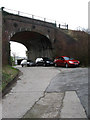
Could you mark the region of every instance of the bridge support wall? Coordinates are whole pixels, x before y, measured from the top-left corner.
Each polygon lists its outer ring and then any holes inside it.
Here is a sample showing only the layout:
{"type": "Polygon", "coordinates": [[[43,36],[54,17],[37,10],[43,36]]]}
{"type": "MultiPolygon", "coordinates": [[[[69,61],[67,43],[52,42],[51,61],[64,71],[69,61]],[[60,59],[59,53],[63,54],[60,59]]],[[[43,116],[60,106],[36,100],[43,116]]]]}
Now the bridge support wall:
{"type": "Polygon", "coordinates": [[[31,49],[33,50],[28,51],[28,59],[32,59],[33,61],[38,57],[47,57],[52,58],[53,57],[53,53],[52,49],[48,49],[42,50],[44,49],[39,50],[35,49],[31,49]]]}

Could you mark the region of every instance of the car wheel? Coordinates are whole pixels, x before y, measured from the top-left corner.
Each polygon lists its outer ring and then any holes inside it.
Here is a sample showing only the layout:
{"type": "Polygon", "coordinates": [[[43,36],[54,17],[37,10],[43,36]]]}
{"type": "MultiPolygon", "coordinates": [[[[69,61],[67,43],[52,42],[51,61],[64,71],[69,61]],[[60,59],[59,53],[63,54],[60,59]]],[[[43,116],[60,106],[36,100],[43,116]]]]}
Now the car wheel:
{"type": "Polygon", "coordinates": [[[45,67],[46,65],[44,62],[43,66],[45,67]]]}
{"type": "Polygon", "coordinates": [[[27,63],[27,67],[30,67],[29,63],[28,65],[27,63]]]}
{"type": "Polygon", "coordinates": [[[57,67],[58,66],[55,62],[55,67],[57,67]]]}
{"type": "Polygon", "coordinates": [[[68,64],[66,62],[65,67],[68,68],[68,64]]]}
{"type": "Polygon", "coordinates": [[[21,66],[23,67],[23,63],[21,66]]]}

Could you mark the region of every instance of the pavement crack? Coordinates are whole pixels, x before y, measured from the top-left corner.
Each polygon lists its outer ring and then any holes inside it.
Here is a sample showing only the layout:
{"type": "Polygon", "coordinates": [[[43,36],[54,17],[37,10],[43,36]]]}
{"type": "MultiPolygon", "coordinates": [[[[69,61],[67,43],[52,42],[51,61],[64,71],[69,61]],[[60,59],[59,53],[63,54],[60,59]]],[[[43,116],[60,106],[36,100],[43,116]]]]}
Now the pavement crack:
{"type": "Polygon", "coordinates": [[[53,93],[45,93],[44,91],[44,95],[37,100],[31,108],[32,109],[28,110],[28,112],[22,117],[25,118],[58,118],[56,117],[60,116],[60,110],[61,110],[64,97],[64,93],[55,93],[57,92],[53,93]]]}
{"type": "Polygon", "coordinates": [[[63,107],[63,101],[65,97],[65,92],[63,93],[62,102],[58,113],[57,118],[61,118],[61,111],[63,107]]]}
{"type": "Polygon", "coordinates": [[[40,97],[32,106],[23,116],[22,118],[24,118],[27,113],[28,115],[28,112],[30,112],[38,102],[39,100],[45,97],[45,93],[44,91],[43,96],[40,97]]]}

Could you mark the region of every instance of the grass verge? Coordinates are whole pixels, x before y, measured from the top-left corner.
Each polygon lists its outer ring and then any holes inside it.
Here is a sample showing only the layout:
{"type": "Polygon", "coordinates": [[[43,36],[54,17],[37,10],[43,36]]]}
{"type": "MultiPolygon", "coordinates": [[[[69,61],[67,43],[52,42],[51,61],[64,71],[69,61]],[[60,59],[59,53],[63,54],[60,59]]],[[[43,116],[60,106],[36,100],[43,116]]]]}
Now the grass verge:
{"type": "Polygon", "coordinates": [[[2,70],[2,92],[8,84],[16,77],[19,72],[19,70],[8,65],[7,65],[3,67],[2,70]]]}

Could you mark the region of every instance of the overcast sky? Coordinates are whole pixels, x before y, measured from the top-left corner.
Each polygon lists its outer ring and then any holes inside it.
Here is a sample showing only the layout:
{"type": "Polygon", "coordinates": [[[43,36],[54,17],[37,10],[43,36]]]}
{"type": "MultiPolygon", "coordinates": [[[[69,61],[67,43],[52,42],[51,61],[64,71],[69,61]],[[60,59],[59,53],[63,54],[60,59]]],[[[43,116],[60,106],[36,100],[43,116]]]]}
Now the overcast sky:
{"type": "Polygon", "coordinates": [[[0,0],[0,7],[4,7],[6,8],[15,10],[31,14],[38,16],[39,16],[50,19],[55,20],[62,24],[63,23],[65,23],[69,25],[69,29],[76,29],[80,26],[82,28],[83,28],[87,29],[88,27],[88,3],[90,0],[0,0]]]}
{"type": "Polygon", "coordinates": [[[68,24],[70,29],[75,29],[80,26],[81,27],[87,28],[88,26],[88,4],[89,0],[0,0],[0,7],[6,7],[6,8],[15,10],[20,11],[27,13],[32,14],[43,17],[58,21],[61,23],[66,23],[68,24]]]}

